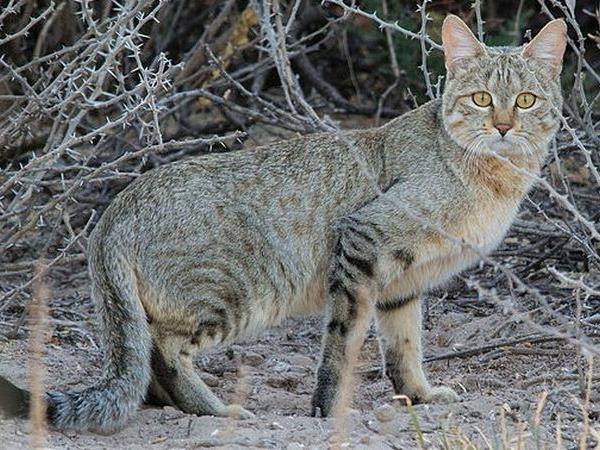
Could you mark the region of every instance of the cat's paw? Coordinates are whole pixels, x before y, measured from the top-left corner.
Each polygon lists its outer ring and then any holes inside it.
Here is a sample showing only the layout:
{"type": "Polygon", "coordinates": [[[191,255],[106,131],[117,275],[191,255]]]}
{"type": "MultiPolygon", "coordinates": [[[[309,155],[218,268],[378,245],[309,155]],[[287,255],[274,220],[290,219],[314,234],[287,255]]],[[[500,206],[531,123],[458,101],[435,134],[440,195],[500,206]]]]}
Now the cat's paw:
{"type": "Polygon", "coordinates": [[[332,415],[339,387],[339,377],[335,370],[324,366],[321,366],[318,371],[317,378],[317,386],[312,396],[311,409],[311,414],[313,417],[317,417],[319,411],[321,417],[327,417],[332,415]]]}
{"type": "Polygon", "coordinates": [[[430,388],[419,397],[421,403],[433,403],[442,404],[451,403],[459,401],[459,395],[452,389],[448,387],[444,386],[435,386],[430,388]]]}
{"type": "Polygon", "coordinates": [[[250,419],[255,418],[255,415],[251,412],[247,410],[240,405],[236,404],[226,405],[223,416],[230,417],[236,419],[250,419]]]}
{"type": "Polygon", "coordinates": [[[335,387],[329,384],[318,383],[317,387],[313,394],[311,404],[311,415],[314,417],[327,417],[331,415],[333,409],[335,394],[335,387]]]}

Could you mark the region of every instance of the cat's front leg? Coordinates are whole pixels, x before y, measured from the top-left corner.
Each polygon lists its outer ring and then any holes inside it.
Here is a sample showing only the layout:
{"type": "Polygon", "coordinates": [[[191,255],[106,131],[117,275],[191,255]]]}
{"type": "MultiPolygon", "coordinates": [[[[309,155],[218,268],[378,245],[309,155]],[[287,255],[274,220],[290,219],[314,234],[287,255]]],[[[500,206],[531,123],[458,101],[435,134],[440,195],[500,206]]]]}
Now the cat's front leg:
{"type": "Polygon", "coordinates": [[[413,403],[450,403],[458,400],[458,396],[454,390],[444,386],[431,386],[426,377],[422,365],[422,350],[421,335],[422,331],[421,298],[399,298],[388,301],[381,301],[377,303],[376,312],[379,336],[386,374],[391,381],[397,394],[403,394],[410,398],[413,403]]]}
{"type": "Polygon", "coordinates": [[[358,353],[364,340],[366,329],[370,322],[371,312],[368,306],[369,301],[364,294],[356,291],[334,290],[330,295],[330,300],[333,305],[329,313],[323,343],[322,359],[317,372],[317,385],[312,398],[312,415],[317,417],[318,411],[324,417],[333,415],[350,401],[352,395],[351,376],[358,353]]]}
{"type": "Polygon", "coordinates": [[[317,385],[312,400],[312,415],[316,416],[318,412],[324,417],[335,414],[339,407],[345,404],[352,394],[350,382],[354,364],[361,346],[372,315],[372,304],[376,259],[376,240],[367,226],[349,220],[340,224],[328,282],[328,293],[327,314],[321,362],[317,374],[317,385]]]}

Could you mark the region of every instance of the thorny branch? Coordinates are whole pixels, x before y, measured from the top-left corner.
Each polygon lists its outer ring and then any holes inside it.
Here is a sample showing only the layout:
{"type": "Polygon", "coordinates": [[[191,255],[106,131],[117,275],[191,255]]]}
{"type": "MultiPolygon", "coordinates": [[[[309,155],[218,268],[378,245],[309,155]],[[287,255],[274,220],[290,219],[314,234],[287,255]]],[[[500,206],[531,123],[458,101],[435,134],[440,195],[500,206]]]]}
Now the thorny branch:
{"type": "MultiPolygon", "coordinates": [[[[24,15],[26,1],[11,0],[0,13],[0,278],[0,331],[10,333],[20,324],[37,278],[35,261],[44,255],[45,274],[84,273],[84,244],[101,211],[124,185],[145,171],[174,160],[213,151],[240,149],[245,139],[264,143],[264,128],[277,136],[326,130],[337,134],[357,158],[359,153],[330,114],[337,111],[380,117],[396,115],[405,105],[383,108],[383,102],[394,91],[404,90],[392,35],[419,42],[422,99],[439,96],[434,60],[442,47],[429,34],[436,24],[434,3],[425,0],[415,5],[416,32],[388,20],[388,3],[381,19],[377,12],[366,12],[357,2],[337,0],[312,1],[253,0],[247,5],[231,1],[174,7],[168,1],[93,2],[77,1],[71,10],[62,3],[40,6],[24,15]],[[327,77],[327,66],[319,63],[319,55],[336,53],[336,38],[347,37],[359,17],[385,33],[384,41],[393,76],[370,105],[351,100],[343,85],[327,77]],[[165,24],[174,23],[190,33],[178,44],[165,24]],[[59,29],[57,15],[74,24],[68,31],[59,29]]],[[[512,320],[525,322],[545,340],[560,339],[591,354],[600,354],[597,336],[600,307],[600,212],[599,67],[587,56],[595,41],[587,38],[573,10],[561,2],[538,0],[542,12],[549,17],[559,14],[566,19],[570,31],[567,70],[574,72],[571,89],[565,89],[565,107],[561,115],[562,129],[551,150],[549,160],[504,246],[463,277],[463,287],[512,314],[512,320]],[[576,296],[581,307],[576,315],[576,296]]],[[[480,251],[474,243],[464,242],[409,210],[411,216],[457,245],[480,251]]],[[[473,2],[476,32],[483,39],[485,19],[480,1],[473,2]]],[[[359,51],[348,52],[353,68],[364,64],[359,51]]],[[[365,176],[371,180],[375,194],[380,192],[365,162],[359,160],[365,176]]],[[[587,13],[595,15],[600,27],[600,11],[587,13]]],[[[396,202],[389,207],[407,209],[396,202]]]]}

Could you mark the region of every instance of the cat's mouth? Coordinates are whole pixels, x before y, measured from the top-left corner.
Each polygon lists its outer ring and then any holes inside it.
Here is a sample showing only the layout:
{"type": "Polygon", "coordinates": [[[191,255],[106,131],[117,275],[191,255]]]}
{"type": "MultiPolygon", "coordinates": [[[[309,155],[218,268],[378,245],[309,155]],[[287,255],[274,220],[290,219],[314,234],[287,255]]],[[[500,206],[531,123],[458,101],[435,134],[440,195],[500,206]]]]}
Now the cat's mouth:
{"type": "Polygon", "coordinates": [[[499,150],[506,149],[510,147],[514,147],[516,143],[514,141],[511,136],[506,135],[508,136],[501,136],[493,137],[490,144],[494,150],[499,150]]]}
{"type": "Polygon", "coordinates": [[[488,130],[480,130],[477,137],[466,146],[470,155],[510,157],[519,157],[533,155],[536,151],[536,146],[531,143],[527,136],[519,132],[510,132],[502,136],[498,133],[492,133],[488,130]]]}
{"type": "Polygon", "coordinates": [[[485,143],[483,147],[487,152],[505,156],[519,154],[524,152],[520,141],[510,134],[502,136],[497,134],[488,137],[485,139],[485,143]]]}

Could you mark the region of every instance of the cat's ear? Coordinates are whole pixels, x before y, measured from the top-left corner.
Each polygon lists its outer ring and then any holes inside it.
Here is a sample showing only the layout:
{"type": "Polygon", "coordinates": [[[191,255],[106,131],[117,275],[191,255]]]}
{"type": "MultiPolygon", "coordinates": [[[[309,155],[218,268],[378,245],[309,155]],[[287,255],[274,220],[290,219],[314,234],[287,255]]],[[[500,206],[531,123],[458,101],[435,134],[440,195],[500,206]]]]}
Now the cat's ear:
{"type": "Polygon", "coordinates": [[[523,57],[527,58],[531,58],[548,66],[555,76],[559,74],[562,68],[563,57],[567,41],[567,27],[563,19],[555,19],[544,26],[534,39],[524,46],[522,53],[523,57]]]}
{"type": "Polygon", "coordinates": [[[476,57],[486,53],[485,48],[477,39],[466,24],[457,15],[448,15],[445,19],[442,26],[442,41],[445,58],[446,71],[451,72],[455,70],[461,60],[476,57]]]}

